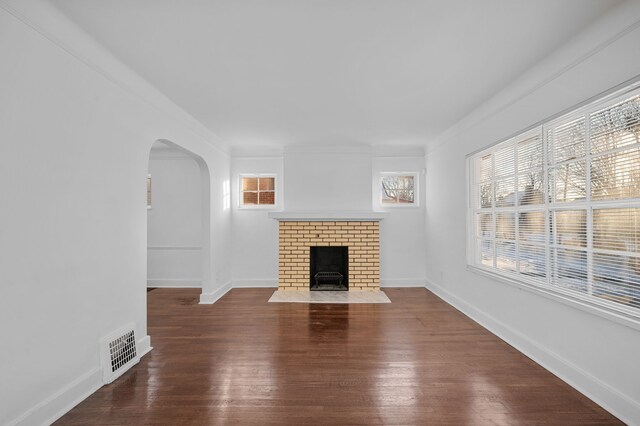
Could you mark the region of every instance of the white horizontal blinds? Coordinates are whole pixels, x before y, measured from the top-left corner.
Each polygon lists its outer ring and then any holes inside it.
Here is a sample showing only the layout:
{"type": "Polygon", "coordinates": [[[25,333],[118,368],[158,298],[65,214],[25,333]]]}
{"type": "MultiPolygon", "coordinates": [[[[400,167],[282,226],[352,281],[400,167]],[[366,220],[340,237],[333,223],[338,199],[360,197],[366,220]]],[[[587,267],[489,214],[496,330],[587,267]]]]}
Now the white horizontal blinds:
{"type": "Polygon", "coordinates": [[[634,222],[638,209],[614,208],[627,199],[631,205],[640,206],[632,199],[640,197],[640,148],[638,137],[640,133],[640,96],[632,95],[624,98],[586,108],[579,114],[548,126],[549,170],[549,184],[552,196],[550,206],[552,236],[550,257],[551,263],[550,285],[589,297],[600,302],[611,302],[628,307],[640,307],[640,268],[636,268],[639,253],[628,249],[640,240],[632,242],[633,237],[627,237],[640,231],[640,221],[634,222]]]}
{"type": "Polygon", "coordinates": [[[520,273],[528,276],[530,280],[534,280],[544,284],[546,280],[547,262],[545,238],[545,230],[546,224],[545,211],[532,211],[522,211],[518,213],[518,224],[519,230],[518,237],[519,269],[520,273]]]}
{"type": "Polygon", "coordinates": [[[621,100],[612,105],[606,106],[590,114],[591,137],[590,144],[592,154],[596,154],[638,144],[638,138],[640,130],[640,94],[635,94],[630,96],[626,96],[621,100]]]}
{"type": "Polygon", "coordinates": [[[476,262],[485,266],[494,267],[494,214],[490,212],[488,213],[480,213],[476,214],[476,236],[475,238],[476,262]]]}
{"type": "Polygon", "coordinates": [[[493,155],[489,154],[480,158],[478,162],[480,171],[479,182],[479,192],[480,202],[479,206],[483,208],[488,208],[492,207],[493,193],[493,155]]]}
{"type": "Polygon", "coordinates": [[[593,200],[609,200],[640,197],[640,177],[638,165],[640,164],[640,152],[637,147],[620,152],[594,157],[591,164],[591,194],[593,200]]]}
{"type": "Polygon", "coordinates": [[[564,119],[557,124],[548,127],[548,134],[553,143],[548,145],[549,149],[549,159],[552,164],[559,164],[578,159],[583,158],[586,152],[585,137],[585,120],[583,114],[575,118],[564,119]]]}
{"type": "Polygon", "coordinates": [[[602,108],[590,114],[590,121],[592,137],[590,142],[592,159],[591,170],[591,194],[593,200],[609,200],[640,197],[640,95],[635,95],[613,105],[602,108]]]}
{"type": "Polygon", "coordinates": [[[552,215],[553,233],[554,240],[552,245],[579,250],[586,250],[587,242],[587,217],[586,210],[582,209],[580,210],[576,209],[574,210],[553,210],[552,215]]]}
{"type": "Polygon", "coordinates": [[[525,205],[544,204],[544,192],[543,147],[541,135],[536,136],[523,140],[517,144],[518,156],[518,201],[519,205],[525,205]]]}
{"type": "Polygon", "coordinates": [[[572,118],[549,126],[547,130],[549,173],[548,177],[551,202],[572,202],[585,199],[586,193],[586,132],[584,115],[577,118],[572,118]]]}
{"type": "Polygon", "coordinates": [[[594,278],[593,289],[594,293],[611,300],[640,308],[638,293],[640,286],[640,208],[610,208],[608,209],[596,209],[593,213],[593,244],[594,250],[593,273],[594,278]]]}
{"type": "Polygon", "coordinates": [[[516,190],[517,200],[516,212],[517,228],[517,259],[518,271],[523,279],[543,284],[546,280],[546,249],[545,187],[544,148],[541,127],[514,139],[514,143],[517,153],[517,186],[516,190]]]}
{"type": "Polygon", "coordinates": [[[587,219],[588,215],[587,188],[587,131],[585,115],[581,114],[565,117],[546,126],[548,161],[550,245],[549,258],[549,273],[548,282],[554,288],[583,295],[589,293],[587,264],[590,258],[587,251],[588,237],[587,219]]]}
{"type": "Polygon", "coordinates": [[[587,261],[588,257],[587,248],[587,209],[575,209],[573,210],[552,210],[550,214],[551,234],[550,257],[550,275],[549,280],[551,285],[563,289],[573,290],[582,293],[588,293],[587,278],[587,261]]]}
{"type": "Polygon", "coordinates": [[[516,230],[515,219],[515,212],[500,211],[496,213],[496,236],[495,240],[496,250],[496,268],[508,271],[516,271],[516,265],[515,228],[516,230]]]}
{"type": "Polygon", "coordinates": [[[640,317],[640,89],[617,98],[599,101],[493,147],[474,158],[473,197],[475,264],[507,276],[513,276],[538,286],[548,288],[640,317]]]}
{"type": "Polygon", "coordinates": [[[488,267],[495,267],[495,216],[493,210],[494,190],[493,192],[494,183],[493,154],[489,153],[478,157],[474,160],[473,168],[475,175],[474,180],[472,204],[474,215],[475,236],[474,239],[474,262],[488,267]]]}
{"type": "Polygon", "coordinates": [[[640,308],[640,94],[633,93],[607,105],[603,105],[589,115],[591,135],[590,143],[591,165],[590,180],[591,186],[590,191],[593,202],[592,221],[593,234],[592,291],[594,296],[630,307],[640,308]]]}
{"type": "Polygon", "coordinates": [[[494,201],[496,207],[509,207],[515,204],[514,188],[515,186],[515,150],[513,144],[508,144],[494,152],[494,201]]]}
{"type": "Polygon", "coordinates": [[[541,128],[498,145],[491,152],[478,156],[475,161],[475,177],[473,202],[476,228],[474,246],[476,263],[488,267],[494,268],[509,274],[523,275],[530,279],[536,279],[544,281],[546,268],[545,223],[544,149],[541,128]]]}

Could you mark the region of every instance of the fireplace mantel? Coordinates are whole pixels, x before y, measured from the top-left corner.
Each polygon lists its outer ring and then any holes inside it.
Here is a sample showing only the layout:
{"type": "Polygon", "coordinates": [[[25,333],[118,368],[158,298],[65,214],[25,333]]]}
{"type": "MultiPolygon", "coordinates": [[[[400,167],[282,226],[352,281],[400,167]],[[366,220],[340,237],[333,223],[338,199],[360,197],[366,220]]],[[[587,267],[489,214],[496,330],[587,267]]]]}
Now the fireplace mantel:
{"type": "Polygon", "coordinates": [[[269,217],[279,221],[379,221],[385,218],[389,214],[385,212],[367,211],[300,211],[296,212],[288,211],[280,211],[276,212],[268,212],[269,217]]]}

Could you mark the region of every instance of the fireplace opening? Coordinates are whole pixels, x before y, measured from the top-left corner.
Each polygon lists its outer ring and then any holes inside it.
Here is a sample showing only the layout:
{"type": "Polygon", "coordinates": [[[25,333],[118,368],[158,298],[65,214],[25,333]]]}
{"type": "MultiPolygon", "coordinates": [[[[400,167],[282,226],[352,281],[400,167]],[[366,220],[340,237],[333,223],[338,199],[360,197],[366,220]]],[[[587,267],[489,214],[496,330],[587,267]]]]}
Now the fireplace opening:
{"type": "Polygon", "coordinates": [[[315,246],[310,248],[310,290],[323,291],[348,291],[348,247],[340,246],[315,246]]]}

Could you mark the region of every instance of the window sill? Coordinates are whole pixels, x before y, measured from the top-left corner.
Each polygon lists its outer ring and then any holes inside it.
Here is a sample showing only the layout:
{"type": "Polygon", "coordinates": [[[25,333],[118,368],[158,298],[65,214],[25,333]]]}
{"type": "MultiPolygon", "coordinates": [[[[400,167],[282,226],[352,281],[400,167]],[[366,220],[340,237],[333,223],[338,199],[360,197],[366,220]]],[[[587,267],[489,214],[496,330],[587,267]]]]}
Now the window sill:
{"type": "Polygon", "coordinates": [[[380,208],[383,209],[416,209],[420,208],[420,204],[380,204],[380,208]]]}
{"type": "Polygon", "coordinates": [[[239,207],[238,205],[238,210],[274,210],[278,207],[275,205],[240,205],[239,207]]]}
{"type": "Polygon", "coordinates": [[[564,304],[573,308],[581,310],[634,329],[640,331],[640,319],[624,312],[615,311],[606,307],[588,301],[546,288],[542,288],[520,280],[498,274],[483,268],[467,264],[466,269],[471,272],[505,283],[511,286],[564,304]]]}

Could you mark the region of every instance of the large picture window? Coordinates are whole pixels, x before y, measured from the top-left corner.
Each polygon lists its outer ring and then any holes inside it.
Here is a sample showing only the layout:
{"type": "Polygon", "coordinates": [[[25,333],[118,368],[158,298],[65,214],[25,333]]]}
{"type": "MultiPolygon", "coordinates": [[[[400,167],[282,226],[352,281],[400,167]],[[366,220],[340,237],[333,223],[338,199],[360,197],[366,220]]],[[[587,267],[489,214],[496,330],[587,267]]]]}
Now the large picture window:
{"type": "Polygon", "coordinates": [[[469,248],[469,263],[474,267],[528,284],[635,316],[640,318],[640,89],[629,90],[597,101],[470,157],[470,222],[472,230],[469,248]]]}

